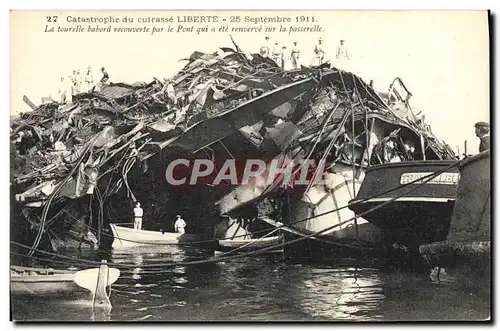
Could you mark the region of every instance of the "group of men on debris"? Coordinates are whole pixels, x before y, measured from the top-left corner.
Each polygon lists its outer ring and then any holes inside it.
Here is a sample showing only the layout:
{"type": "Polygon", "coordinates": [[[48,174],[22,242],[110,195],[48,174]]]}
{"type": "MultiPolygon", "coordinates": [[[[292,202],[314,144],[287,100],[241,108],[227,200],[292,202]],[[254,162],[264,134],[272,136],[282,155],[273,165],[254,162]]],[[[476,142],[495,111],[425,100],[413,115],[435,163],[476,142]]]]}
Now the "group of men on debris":
{"type": "MultiPolygon", "coordinates": [[[[298,69],[300,66],[300,50],[297,41],[294,41],[290,53],[287,53],[287,47],[284,45],[280,47],[279,42],[275,41],[275,45],[271,47],[269,37],[266,35],[264,44],[260,47],[260,55],[271,59],[284,70],[288,69],[288,61],[291,61],[291,65],[293,69],[298,69]]],[[[314,56],[311,62],[311,66],[318,66],[324,63],[325,56],[325,52],[322,38],[320,37],[314,48],[313,52],[314,56]]],[[[345,40],[340,40],[340,43],[337,48],[336,54],[337,66],[342,67],[346,60],[349,60],[349,56],[345,44],[345,40]]]]}
{"type": "Polygon", "coordinates": [[[101,79],[97,85],[95,83],[92,71],[92,67],[88,65],[85,77],[86,78],[82,78],[81,74],[79,69],[75,69],[67,81],[64,76],[60,78],[60,85],[58,91],[58,103],[65,103],[72,102],[73,96],[82,93],[88,92],[92,92],[95,88],[99,88],[108,83],[109,79],[109,76],[104,67],[100,68],[103,75],[101,79]]]}

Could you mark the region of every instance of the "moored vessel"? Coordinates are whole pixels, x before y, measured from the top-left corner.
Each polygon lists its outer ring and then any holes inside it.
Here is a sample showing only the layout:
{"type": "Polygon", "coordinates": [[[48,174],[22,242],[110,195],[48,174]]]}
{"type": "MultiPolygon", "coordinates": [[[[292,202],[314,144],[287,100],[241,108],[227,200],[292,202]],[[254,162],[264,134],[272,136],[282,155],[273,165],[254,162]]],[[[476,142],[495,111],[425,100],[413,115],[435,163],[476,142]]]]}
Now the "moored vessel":
{"type": "Polygon", "coordinates": [[[456,191],[460,175],[455,160],[427,160],[423,161],[402,162],[385,164],[372,167],[367,170],[365,178],[356,197],[350,204],[349,208],[357,214],[361,214],[383,203],[390,202],[386,205],[374,211],[367,213],[364,218],[382,230],[387,245],[401,245],[412,251],[418,251],[418,247],[424,243],[428,243],[445,239],[448,231],[456,195],[456,191]]]}
{"type": "Polygon", "coordinates": [[[432,267],[437,268],[436,274],[439,278],[440,269],[443,268],[453,277],[466,281],[487,280],[489,284],[491,263],[491,203],[490,150],[488,150],[461,161],[458,167],[461,175],[457,190],[457,196],[447,237],[443,240],[421,245],[419,250],[426,262],[432,267]]]}
{"type": "Polygon", "coordinates": [[[147,245],[168,245],[185,244],[199,240],[199,236],[192,234],[158,231],[142,230],[126,227],[111,223],[110,227],[112,231],[114,239],[112,244],[112,248],[123,248],[147,245]]]}

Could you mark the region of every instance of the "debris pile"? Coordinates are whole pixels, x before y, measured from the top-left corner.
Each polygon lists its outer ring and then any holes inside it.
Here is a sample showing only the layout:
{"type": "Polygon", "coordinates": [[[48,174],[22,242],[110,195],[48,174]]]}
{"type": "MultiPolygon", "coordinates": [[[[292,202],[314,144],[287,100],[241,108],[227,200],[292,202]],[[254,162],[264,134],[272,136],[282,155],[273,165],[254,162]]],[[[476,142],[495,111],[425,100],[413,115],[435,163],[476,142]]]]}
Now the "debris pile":
{"type": "Polygon", "coordinates": [[[120,150],[133,142],[143,145],[151,131],[163,132],[164,139],[179,135],[194,124],[240,104],[273,89],[304,77],[300,72],[294,74],[282,72],[272,61],[255,56],[253,60],[247,59],[243,54],[228,48],[223,48],[220,55],[196,52],[192,54],[187,65],[174,77],[163,82],[157,79],[148,84],[140,84],[129,85],[121,83],[110,84],[104,87],[98,92],[79,94],[71,104],[60,104],[56,103],[44,104],[32,112],[22,114],[20,118],[11,121],[11,159],[13,166],[11,175],[12,183],[26,187],[52,179],[62,179],[74,167],[85,149],[91,150],[92,157],[80,163],[100,169],[120,150]],[[92,148],[88,149],[91,141],[92,148]]]}
{"type": "MultiPolygon", "coordinates": [[[[142,174],[149,170],[141,161],[159,153],[177,139],[192,139],[187,133],[197,129],[204,140],[198,144],[204,147],[225,135],[211,135],[211,124],[224,121],[224,116],[239,108],[240,112],[232,117],[225,127],[230,126],[247,138],[244,127],[252,131],[258,120],[253,120],[262,112],[272,112],[279,120],[269,131],[278,146],[290,140],[282,121],[290,121],[300,127],[303,137],[317,138],[319,129],[326,132],[326,126],[308,125],[310,121],[319,123],[326,118],[338,118],[328,125],[345,124],[345,112],[332,115],[336,99],[348,100],[356,109],[355,116],[364,116],[365,111],[379,112],[393,121],[419,132],[426,143],[441,159],[454,157],[450,148],[435,138],[420,120],[413,117],[411,110],[404,114],[393,105],[408,103],[400,93],[390,92],[388,97],[381,96],[357,76],[333,68],[327,63],[317,67],[307,67],[285,72],[273,61],[256,54],[248,57],[235,45],[235,49],[222,47],[220,52],[209,54],[195,52],[187,59],[188,63],[176,76],[162,81],[155,78],[152,82],[135,84],[111,83],[104,85],[100,90],[76,95],[70,104],[47,103],[11,121],[11,196],[22,212],[14,216],[27,219],[37,234],[34,246],[38,245],[47,222],[64,216],[66,223],[76,219],[100,229],[111,216],[103,208],[109,197],[123,189],[135,201],[135,196],[129,184],[128,174],[133,167],[143,167],[142,174]],[[72,212],[64,201],[88,197],[77,211],[72,212]],[[301,117],[289,110],[299,104],[302,110],[301,117]],[[296,88],[290,97],[285,90],[296,88]],[[241,116],[239,123],[235,116],[241,116]]],[[[190,153],[198,148],[193,144],[190,153]]]]}

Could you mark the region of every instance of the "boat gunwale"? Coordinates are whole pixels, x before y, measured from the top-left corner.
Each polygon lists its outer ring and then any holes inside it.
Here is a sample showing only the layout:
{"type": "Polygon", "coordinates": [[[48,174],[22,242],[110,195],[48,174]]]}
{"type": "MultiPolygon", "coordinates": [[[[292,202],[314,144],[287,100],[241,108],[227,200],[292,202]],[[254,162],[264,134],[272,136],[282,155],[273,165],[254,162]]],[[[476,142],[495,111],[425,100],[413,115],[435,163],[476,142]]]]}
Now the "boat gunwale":
{"type": "Polygon", "coordinates": [[[165,232],[159,231],[147,230],[141,229],[139,230],[132,228],[127,227],[119,226],[114,223],[110,223],[110,227],[112,225],[116,229],[120,230],[121,229],[125,229],[127,233],[128,232],[133,232],[138,234],[151,235],[159,235],[163,236],[168,235],[174,235],[179,236],[186,235],[190,236],[195,234],[182,233],[172,232],[165,232]]]}
{"type": "Polygon", "coordinates": [[[486,158],[490,158],[490,149],[487,150],[482,152],[478,154],[476,154],[470,157],[468,157],[462,160],[458,166],[458,167],[460,171],[465,167],[470,166],[474,163],[484,159],[486,158]]]}
{"type": "Polygon", "coordinates": [[[266,243],[276,241],[281,239],[283,237],[281,236],[271,236],[273,237],[261,238],[241,239],[228,239],[218,240],[219,244],[224,243],[235,243],[233,244],[239,243],[244,244],[248,244],[253,245],[251,244],[266,243]]]}
{"type": "MultiPolygon", "coordinates": [[[[457,160],[418,160],[414,161],[409,161],[399,162],[387,163],[376,165],[366,168],[365,175],[372,171],[380,170],[381,169],[394,168],[415,166],[427,166],[425,165],[434,166],[450,166],[457,162],[457,160]]],[[[449,170],[453,169],[453,167],[450,169],[449,170]]]]}
{"type": "Polygon", "coordinates": [[[21,283],[74,283],[75,274],[71,275],[65,274],[66,278],[65,276],[62,280],[59,274],[56,275],[11,275],[10,282],[21,283]]]}
{"type": "MultiPolygon", "coordinates": [[[[407,202],[430,203],[447,203],[456,201],[456,198],[442,197],[410,197],[404,196],[396,199],[392,202],[407,202]]],[[[351,200],[349,203],[351,205],[358,205],[365,204],[378,203],[387,201],[392,200],[395,196],[391,197],[385,197],[371,198],[366,200],[362,199],[351,200]]]]}

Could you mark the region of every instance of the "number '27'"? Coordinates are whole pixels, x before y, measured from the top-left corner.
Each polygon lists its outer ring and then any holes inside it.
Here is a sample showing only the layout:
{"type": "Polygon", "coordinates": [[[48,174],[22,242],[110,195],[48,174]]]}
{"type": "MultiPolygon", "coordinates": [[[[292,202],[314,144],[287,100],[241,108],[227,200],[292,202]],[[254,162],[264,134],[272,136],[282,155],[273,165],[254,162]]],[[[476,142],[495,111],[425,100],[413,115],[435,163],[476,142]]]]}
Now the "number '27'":
{"type": "Polygon", "coordinates": [[[47,21],[47,22],[52,23],[56,23],[58,18],[58,16],[48,16],[46,17],[47,21]]]}

